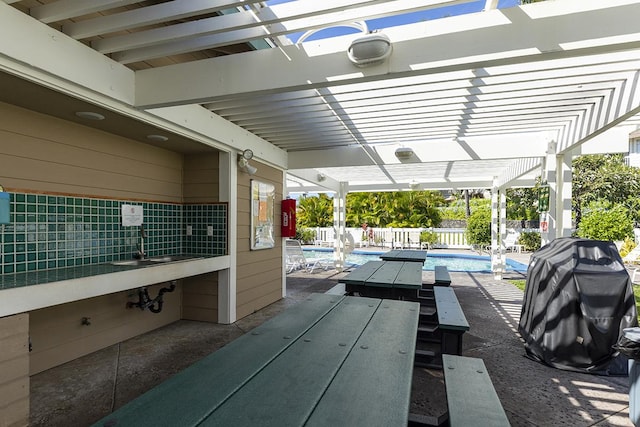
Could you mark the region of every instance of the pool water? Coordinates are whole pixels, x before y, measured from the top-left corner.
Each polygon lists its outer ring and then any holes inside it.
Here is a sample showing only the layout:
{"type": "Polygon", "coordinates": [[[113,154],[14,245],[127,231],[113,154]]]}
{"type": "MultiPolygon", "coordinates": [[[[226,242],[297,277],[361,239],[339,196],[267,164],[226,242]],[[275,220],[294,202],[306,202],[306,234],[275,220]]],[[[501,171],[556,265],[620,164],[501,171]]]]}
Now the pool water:
{"type": "MultiPolygon", "coordinates": [[[[486,256],[481,256],[461,254],[428,254],[422,270],[433,271],[435,265],[445,265],[449,271],[462,272],[478,272],[489,273],[492,271],[490,257],[486,256]]],[[[367,252],[355,250],[347,255],[346,262],[354,266],[361,265],[369,261],[381,260],[378,256],[386,252],[367,252]]],[[[326,248],[316,248],[310,249],[304,248],[305,257],[309,260],[316,258],[331,258],[333,250],[326,248]]],[[[527,265],[508,259],[507,260],[506,270],[510,271],[527,272],[527,265]]]]}

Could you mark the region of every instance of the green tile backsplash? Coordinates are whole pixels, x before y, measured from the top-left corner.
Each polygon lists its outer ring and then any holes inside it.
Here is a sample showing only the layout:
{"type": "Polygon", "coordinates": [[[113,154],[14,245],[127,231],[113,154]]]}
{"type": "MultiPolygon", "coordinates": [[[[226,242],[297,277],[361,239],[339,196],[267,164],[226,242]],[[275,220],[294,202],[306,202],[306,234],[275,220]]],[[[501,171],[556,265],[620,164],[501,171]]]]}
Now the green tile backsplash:
{"type": "Polygon", "coordinates": [[[0,228],[0,273],[24,272],[103,263],[121,259],[129,259],[136,251],[140,240],[139,227],[122,227],[121,222],[121,204],[144,205],[144,225],[146,233],[145,252],[150,256],[188,254],[214,256],[226,254],[227,228],[227,204],[182,205],[61,196],[14,193],[10,193],[10,224],[0,228]],[[186,225],[192,225],[192,236],[186,236],[186,225]],[[207,234],[210,226],[213,233],[207,234]]]}

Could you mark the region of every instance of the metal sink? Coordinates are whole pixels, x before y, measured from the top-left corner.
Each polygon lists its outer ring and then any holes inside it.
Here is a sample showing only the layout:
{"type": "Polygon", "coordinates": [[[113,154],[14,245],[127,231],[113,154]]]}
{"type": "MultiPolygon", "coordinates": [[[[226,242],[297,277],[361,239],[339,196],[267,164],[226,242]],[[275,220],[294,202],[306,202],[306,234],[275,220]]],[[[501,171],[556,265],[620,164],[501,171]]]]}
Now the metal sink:
{"type": "Polygon", "coordinates": [[[136,266],[140,265],[145,262],[141,260],[122,260],[120,261],[114,261],[110,263],[111,265],[118,266],[136,266]]]}
{"type": "Polygon", "coordinates": [[[143,266],[154,265],[164,263],[184,261],[193,260],[201,257],[185,256],[177,255],[179,256],[165,256],[140,259],[114,261],[109,264],[116,266],[143,266]]]}

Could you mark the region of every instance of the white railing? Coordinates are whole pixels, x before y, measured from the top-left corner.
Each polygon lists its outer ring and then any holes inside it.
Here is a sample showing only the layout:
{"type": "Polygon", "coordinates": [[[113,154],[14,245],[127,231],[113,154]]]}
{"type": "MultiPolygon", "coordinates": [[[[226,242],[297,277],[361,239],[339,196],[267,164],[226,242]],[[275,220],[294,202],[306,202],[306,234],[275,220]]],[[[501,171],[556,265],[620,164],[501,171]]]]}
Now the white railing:
{"type": "MultiPolygon", "coordinates": [[[[352,238],[355,247],[364,247],[368,246],[388,248],[421,248],[419,238],[421,231],[432,231],[436,233],[438,237],[437,242],[431,247],[438,248],[471,248],[466,239],[466,230],[457,228],[370,228],[366,231],[361,228],[351,228],[347,227],[346,231],[352,238]]],[[[316,234],[315,244],[319,246],[333,246],[335,239],[335,233],[333,228],[329,227],[314,227],[316,234]]]]}

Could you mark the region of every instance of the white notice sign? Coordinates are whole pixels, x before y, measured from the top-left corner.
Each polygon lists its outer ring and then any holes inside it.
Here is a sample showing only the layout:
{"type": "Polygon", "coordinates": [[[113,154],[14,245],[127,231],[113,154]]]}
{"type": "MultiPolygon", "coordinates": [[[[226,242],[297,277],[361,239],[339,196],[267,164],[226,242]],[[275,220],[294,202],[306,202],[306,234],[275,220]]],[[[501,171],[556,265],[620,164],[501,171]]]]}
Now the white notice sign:
{"type": "Polygon", "coordinates": [[[143,221],[143,205],[128,205],[122,204],[122,226],[138,226],[142,225],[143,221]]]}

